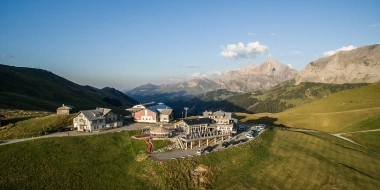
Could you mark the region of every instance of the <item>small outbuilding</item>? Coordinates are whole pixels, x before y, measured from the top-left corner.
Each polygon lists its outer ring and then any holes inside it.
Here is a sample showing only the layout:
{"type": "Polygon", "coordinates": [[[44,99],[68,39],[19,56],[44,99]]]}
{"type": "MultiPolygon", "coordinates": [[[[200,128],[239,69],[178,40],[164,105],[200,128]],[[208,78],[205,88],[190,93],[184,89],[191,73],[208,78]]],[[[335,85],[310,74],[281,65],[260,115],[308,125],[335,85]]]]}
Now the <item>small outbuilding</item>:
{"type": "Polygon", "coordinates": [[[68,105],[66,105],[62,104],[62,106],[58,108],[57,109],[57,114],[60,115],[67,115],[71,113],[72,113],[72,112],[75,107],[68,105]]]}
{"type": "Polygon", "coordinates": [[[159,128],[152,129],[150,132],[150,137],[153,138],[167,138],[171,137],[171,131],[168,129],[164,127],[157,127],[159,128]]]}

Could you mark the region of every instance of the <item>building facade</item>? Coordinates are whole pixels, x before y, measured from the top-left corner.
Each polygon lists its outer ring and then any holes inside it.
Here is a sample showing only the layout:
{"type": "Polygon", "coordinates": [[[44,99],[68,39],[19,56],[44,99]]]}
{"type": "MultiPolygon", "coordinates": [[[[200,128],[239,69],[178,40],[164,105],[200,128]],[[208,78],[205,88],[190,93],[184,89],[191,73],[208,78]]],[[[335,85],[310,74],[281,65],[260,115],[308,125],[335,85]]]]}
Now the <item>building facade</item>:
{"type": "Polygon", "coordinates": [[[74,117],[73,122],[73,126],[79,131],[87,131],[89,132],[103,130],[101,129],[113,128],[122,126],[122,122],[123,121],[119,120],[118,115],[111,111],[111,109],[103,108],[97,108],[93,110],[85,110],[81,111],[74,117]]]}
{"type": "Polygon", "coordinates": [[[58,108],[57,109],[57,114],[60,115],[67,115],[71,113],[72,113],[72,112],[75,107],[68,105],[62,104],[62,106],[58,108]]]}
{"type": "Polygon", "coordinates": [[[173,109],[172,109],[164,104],[163,103],[159,103],[151,102],[152,103],[148,103],[136,105],[131,108],[125,109],[130,112],[131,112],[135,122],[142,122],[153,123],[162,122],[169,123],[173,118],[173,109]]]}

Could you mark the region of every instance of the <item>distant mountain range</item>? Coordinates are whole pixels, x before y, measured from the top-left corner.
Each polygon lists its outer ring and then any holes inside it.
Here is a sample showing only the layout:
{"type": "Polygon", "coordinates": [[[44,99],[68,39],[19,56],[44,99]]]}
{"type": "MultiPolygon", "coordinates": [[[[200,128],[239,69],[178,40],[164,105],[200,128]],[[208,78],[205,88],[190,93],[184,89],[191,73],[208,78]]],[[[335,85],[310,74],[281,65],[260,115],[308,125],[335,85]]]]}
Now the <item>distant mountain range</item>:
{"type": "Polygon", "coordinates": [[[93,109],[96,107],[106,107],[111,108],[121,113],[126,111],[124,109],[138,103],[138,102],[121,92],[113,88],[107,87],[102,89],[98,89],[90,86],[82,86],[74,83],[51,72],[40,69],[29,68],[9,66],[0,64],[0,108],[11,109],[39,110],[54,111],[63,104],[75,106],[77,110],[86,109],[93,109]]]}
{"type": "Polygon", "coordinates": [[[334,84],[353,83],[371,83],[380,82],[380,44],[375,45],[365,46],[348,51],[341,51],[331,56],[319,59],[313,62],[311,62],[297,75],[296,80],[296,84],[300,84],[302,82],[332,83],[334,84]]]}
{"type": "Polygon", "coordinates": [[[259,65],[250,64],[240,69],[226,73],[223,77],[212,79],[204,78],[192,79],[187,81],[163,85],[146,84],[125,92],[125,94],[113,88],[108,87],[100,89],[89,86],[81,86],[45,70],[10,66],[0,64],[0,108],[55,111],[61,104],[71,105],[79,109],[92,109],[96,107],[107,107],[125,113],[125,108],[141,103],[153,101],[162,102],[174,108],[176,115],[180,117],[183,107],[189,107],[189,115],[194,114],[196,115],[205,110],[215,110],[235,111],[252,113],[267,112],[278,112],[323,98],[333,93],[347,89],[357,88],[367,84],[380,81],[380,45],[371,45],[348,51],[340,52],[328,57],[322,58],[308,64],[305,69],[298,73],[293,69],[272,59],[270,59],[259,65]]]}
{"type": "Polygon", "coordinates": [[[157,85],[149,84],[143,85],[128,91],[125,91],[126,94],[142,102],[155,101],[162,101],[164,102],[173,101],[191,98],[204,93],[220,89],[224,89],[235,92],[244,92],[255,91],[265,89],[269,89],[279,84],[284,81],[292,79],[296,76],[297,71],[272,59],[270,59],[259,65],[250,64],[240,69],[227,72],[224,76],[215,79],[201,78],[193,79],[172,84],[157,85]]]}

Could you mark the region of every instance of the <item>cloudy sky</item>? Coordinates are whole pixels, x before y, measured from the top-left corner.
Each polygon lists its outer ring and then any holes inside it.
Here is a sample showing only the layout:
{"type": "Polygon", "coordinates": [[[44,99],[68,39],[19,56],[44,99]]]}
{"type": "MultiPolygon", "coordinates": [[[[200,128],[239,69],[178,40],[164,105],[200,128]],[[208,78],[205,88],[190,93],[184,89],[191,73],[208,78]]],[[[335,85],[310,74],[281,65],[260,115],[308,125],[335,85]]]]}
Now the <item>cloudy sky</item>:
{"type": "Polygon", "coordinates": [[[56,0],[1,0],[0,5],[0,64],[45,69],[79,84],[95,86],[99,88],[108,86],[123,90],[149,83],[158,84],[169,83],[194,77],[216,76],[252,63],[259,64],[269,58],[275,59],[300,71],[310,62],[323,57],[331,55],[340,50],[348,50],[367,45],[380,43],[380,1],[376,0],[298,1],[206,1],[202,0],[182,1],[111,1],[90,0],[86,1],[56,0]]]}

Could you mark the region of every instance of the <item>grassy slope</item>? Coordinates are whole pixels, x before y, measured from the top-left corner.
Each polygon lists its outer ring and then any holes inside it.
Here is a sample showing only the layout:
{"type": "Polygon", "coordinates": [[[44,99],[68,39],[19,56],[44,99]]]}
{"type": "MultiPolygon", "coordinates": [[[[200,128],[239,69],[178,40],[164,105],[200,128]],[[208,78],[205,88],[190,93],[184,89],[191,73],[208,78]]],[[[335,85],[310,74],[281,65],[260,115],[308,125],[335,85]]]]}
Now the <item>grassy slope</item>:
{"type": "Polygon", "coordinates": [[[353,140],[353,141],[357,142],[357,143],[374,150],[380,152],[380,131],[375,131],[373,132],[355,133],[351,133],[341,135],[345,137],[346,137],[353,140]]]}
{"type": "Polygon", "coordinates": [[[45,70],[31,68],[15,67],[0,64],[0,107],[9,109],[42,110],[55,111],[61,104],[65,104],[75,106],[77,110],[88,109],[93,109],[96,107],[108,107],[113,109],[118,112],[126,114],[124,109],[137,103],[136,101],[116,90],[111,88],[97,89],[87,86],[81,86],[45,70]],[[106,102],[105,98],[118,101],[121,105],[114,105],[106,102]]]}
{"type": "Polygon", "coordinates": [[[314,129],[332,133],[356,131],[369,129],[373,129],[373,126],[369,125],[358,125],[356,124],[380,115],[380,83],[378,83],[356,89],[339,92],[320,100],[315,101],[305,105],[284,111],[275,115],[276,123],[301,128],[314,129]]]}
{"type": "MultiPolygon", "coordinates": [[[[146,151],[147,146],[143,140],[130,139],[131,133],[122,132],[116,133],[92,136],[57,138],[43,139],[2,146],[0,148],[0,186],[3,189],[137,189],[150,189],[154,188],[153,183],[148,181],[151,175],[144,170],[150,167],[147,160],[139,162],[136,159],[140,153],[146,151]]],[[[167,145],[169,141],[153,141],[154,150],[167,145]]]]}
{"type": "MultiPolygon", "coordinates": [[[[380,184],[380,154],[349,143],[326,134],[318,133],[303,133],[275,130],[268,130],[257,139],[247,144],[223,151],[215,152],[197,158],[162,162],[155,162],[148,159],[138,162],[136,158],[147,149],[144,141],[131,139],[129,133],[118,133],[94,136],[44,139],[4,146],[0,146],[0,185],[6,189],[66,189],[70,188],[81,189],[198,189],[206,188],[211,189],[325,189],[376,189],[380,184]],[[198,165],[208,170],[200,175],[190,174],[198,165]]],[[[168,142],[153,141],[155,149],[162,146],[168,142]]]]}
{"type": "Polygon", "coordinates": [[[72,125],[73,114],[69,115],[59,115],[53,114],[46,116],[33,118],[12,123],[9,124],[0,128],[0,139],[9,139],[22,138],[40,136],[44,130],[51,129],[57,129],[66,127],[72,125]]]}
{"type": "Polygon", "coordinates": [[[297,107],[331,95],[332,94],[344,90],[358,88],[369,84],[335,84],[313,83],[308,82],[302,83],[298,85],[294,85],[295,81],[293,80],[282,82],[279,86],[264,93],[247,93],[234,96],[227,98],[226,100],[251,112],[256,113],[270,112],[271,113],[277,113],[293,107],[297,107]]]}

